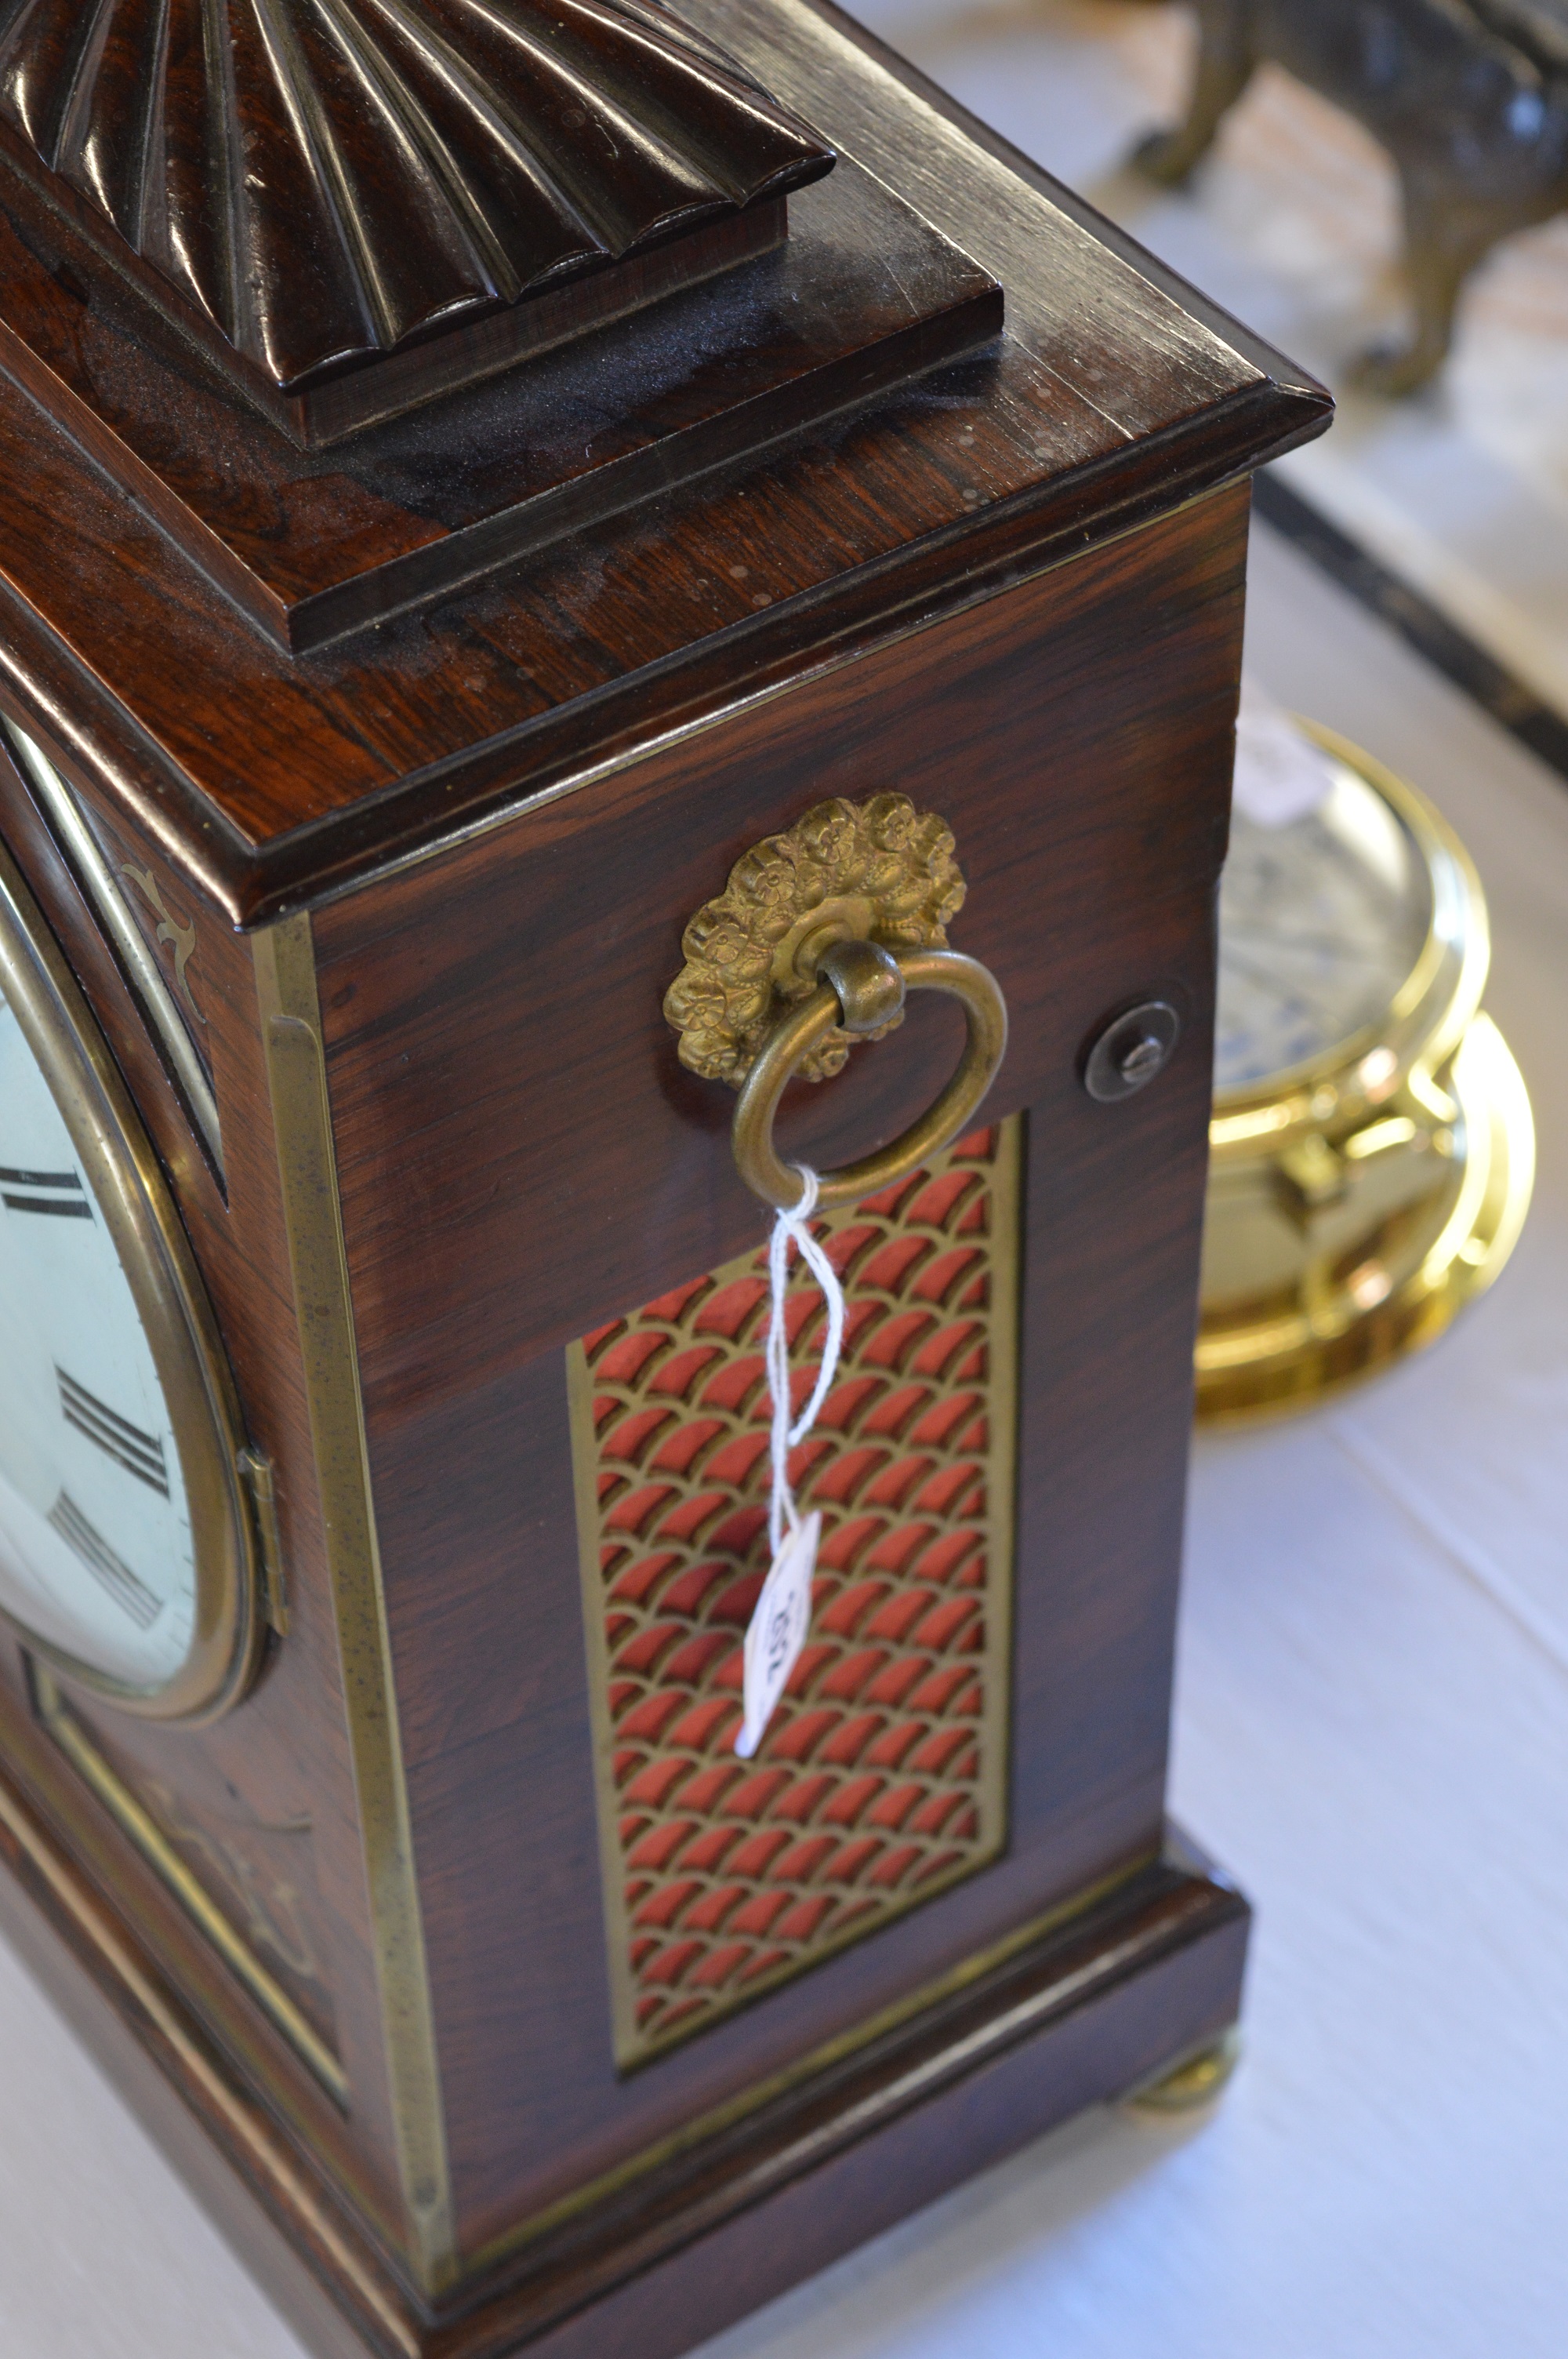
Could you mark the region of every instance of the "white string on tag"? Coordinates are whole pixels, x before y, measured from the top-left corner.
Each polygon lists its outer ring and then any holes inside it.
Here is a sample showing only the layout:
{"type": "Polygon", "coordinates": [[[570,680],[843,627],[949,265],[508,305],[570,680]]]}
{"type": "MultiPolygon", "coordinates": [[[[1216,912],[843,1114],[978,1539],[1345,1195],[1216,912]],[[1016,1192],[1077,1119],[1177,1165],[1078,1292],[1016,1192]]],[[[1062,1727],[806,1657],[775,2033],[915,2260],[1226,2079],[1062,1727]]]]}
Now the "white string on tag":
{"type": "Polygon", "coordinates": [[[842,1342],[846,1309],[841,1285],[829,1259],[806,1224],[817,1202],[819,1181],[815,1170],[796,1165],[803,1184],[801,1198],[794,1208],[777,1210],[770,1243],[769,1260],[771,1307],[765,1362],[772,1397],[772,1477],[769,1531],[772,1555],[778,1556],[786,1529],[795,1532],[800,1523],[788,1474],[788,1453],[809,1435],[835,1379],[842,1342]],[[817,1381],[800,1418],[793,1425],[786,1303],[788,1247],[793,1241],[822,1292],[827,1314],[826,1332],[817,1381]]]}
{"type": "Polygon", "coordinates": [[[802,1518],[795,1505],[788,1468],[789,1452],[808,1436],[835,1380],[843,1341],[845,1305],[842,1286],[827,1255],[806,1224],[818,1201],[819,1179],[808,1167],[795,1166],[804,1185],[795,1206],[776,1212],[769,1249],[770,1313],[765,1358],[772,1404],[769,1528],[771,1565],[746,1633],[744,1654],[744,1709],[734,1751],[744,1759],[754,1755],[805,1642],[810,1618],[811,1587],[821,1521],[817,1512],[802,1518]],[[826,1325],[817,1379],[799,1419],[793,1419],[786,1312],[789,1246],[793,1241],[825,1299],[826,1325]]]}

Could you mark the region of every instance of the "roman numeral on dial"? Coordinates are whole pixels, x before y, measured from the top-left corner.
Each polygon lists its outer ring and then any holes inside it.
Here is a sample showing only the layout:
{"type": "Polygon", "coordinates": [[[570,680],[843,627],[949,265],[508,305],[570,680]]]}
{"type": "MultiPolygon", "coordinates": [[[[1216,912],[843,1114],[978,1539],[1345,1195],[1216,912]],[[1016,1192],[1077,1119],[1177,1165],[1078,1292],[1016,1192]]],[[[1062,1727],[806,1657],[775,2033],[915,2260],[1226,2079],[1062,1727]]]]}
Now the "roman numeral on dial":
{"type": "Polygon", "coordinates": [[[150,1627],[162,1610],[162,1602],[114,1551],[67,1493],[61,1491],[48,1518],[50,1523],[103,1589],[142,1631],[150,1627]]]}
{"type": "Polygon", "coordinates": [[[81,1180],[75,1172],[46,1172],[0,1167],[0,1202],[14,1212],[92,1220],[92,1206],[83,1190],[81,1180]],[[32,1190],[60,1191],[48,1194],[34,1194],[32,1190]]]}
{"type": "Polygon", "coordinates": [[[133,1475],[167,1498],[169,1486],[162,1442],[119,1416],[57,1365],[55,1369],[62,1414],[66,1421],[133,1475]]]}

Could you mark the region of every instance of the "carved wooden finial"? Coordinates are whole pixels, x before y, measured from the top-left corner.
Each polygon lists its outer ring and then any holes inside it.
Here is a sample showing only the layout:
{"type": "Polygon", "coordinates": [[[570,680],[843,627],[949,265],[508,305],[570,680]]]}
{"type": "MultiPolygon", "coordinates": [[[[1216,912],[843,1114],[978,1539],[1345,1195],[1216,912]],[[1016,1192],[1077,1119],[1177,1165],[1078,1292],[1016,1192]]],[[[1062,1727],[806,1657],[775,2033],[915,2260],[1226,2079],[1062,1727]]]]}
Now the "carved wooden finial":
{"type": "Polygon", "coordinates": [[[833,153],[746,73],[651,0],[0,0],[0,117],[168,289],[221,333],[278,392],[289,395],[779,195],[828,170],[833,153]]]}

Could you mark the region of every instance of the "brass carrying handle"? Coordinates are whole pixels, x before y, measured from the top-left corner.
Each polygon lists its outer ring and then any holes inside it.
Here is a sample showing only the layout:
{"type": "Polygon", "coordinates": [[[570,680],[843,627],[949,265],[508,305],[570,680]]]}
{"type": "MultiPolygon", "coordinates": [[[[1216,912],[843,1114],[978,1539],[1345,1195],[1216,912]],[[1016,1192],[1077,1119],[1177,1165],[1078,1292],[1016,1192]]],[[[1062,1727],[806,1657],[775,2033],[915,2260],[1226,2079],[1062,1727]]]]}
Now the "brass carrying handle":
{"type": "Polygon", "coordinates": [[[1005,1052],[1008,1027],[1006,1004],[997,981],[980,962],[947,949],[908,949],[892,951],[872,942],[856,940],[835,943],[817,962],[818,988],[785,1011],[762,1043],[740,1093],[732,1125],[733,1151],[741,1177],[758,1197],[777,1209],[794,1208],[804,1191],[797,1169],[780,1159],[772,1134],[779,1102],[798,1061],[833,1027],[868,1034],[886,1025],[902,1010],[908,991],[933,990],[957,997],[965,1010],[968,1036],[957,1071],[929,1110],[886,1148],[820,1178],[817,1203],[824,1211],[846,1208],[908,1176],[957,1138],[986,1096],[1005,1052]]]}

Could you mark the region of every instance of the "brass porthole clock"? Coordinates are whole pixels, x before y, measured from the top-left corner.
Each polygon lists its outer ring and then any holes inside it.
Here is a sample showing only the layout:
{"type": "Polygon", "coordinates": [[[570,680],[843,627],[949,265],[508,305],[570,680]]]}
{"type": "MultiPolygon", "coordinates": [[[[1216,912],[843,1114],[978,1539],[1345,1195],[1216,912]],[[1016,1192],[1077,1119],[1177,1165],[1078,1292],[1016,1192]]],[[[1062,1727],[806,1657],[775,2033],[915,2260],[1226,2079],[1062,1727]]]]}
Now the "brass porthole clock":
{"type": "Polygon", "coordinates": [[[1365,754],[1322,727],[1244,707],[1230,852],[1222,885],[1214,1108],[1196,1372],[1199,1419],[1242,1417],[1303,1405],[1432,1341],[1497,1277],[1513,1249],[1528,1207],[1533,1178],[1533,1128],[1523,1081],[1502,1037],[1480,1008],[1490,957],[1482,887],[1462,843],[1427,799],[1365,754]]]}
{"type": "Polygon", "coordinates": [[[262,1631],[252,1518],[242,1479],[243,1443],[234,1390],[209,1303],[157,1158],[106,1042],[14,861],[0,850],[0,1608],[37,1653],[119,1708],[160,1720],[211,1718],[241,1694],[254,1669],[262,1631]]]}

